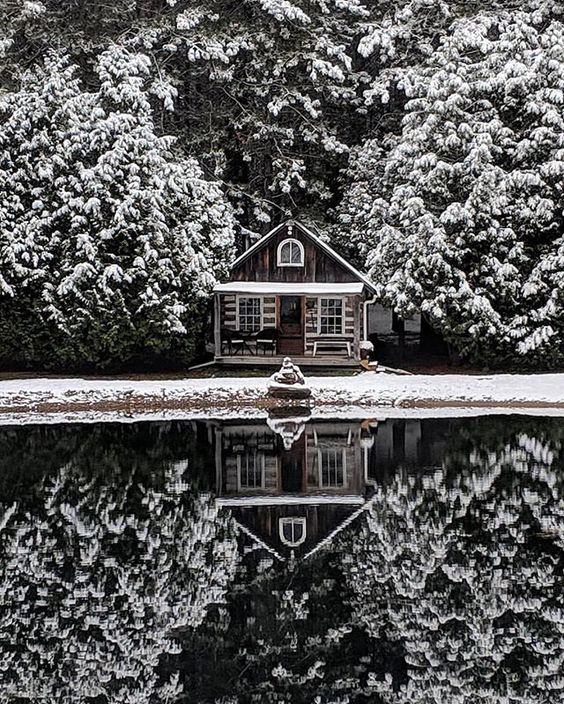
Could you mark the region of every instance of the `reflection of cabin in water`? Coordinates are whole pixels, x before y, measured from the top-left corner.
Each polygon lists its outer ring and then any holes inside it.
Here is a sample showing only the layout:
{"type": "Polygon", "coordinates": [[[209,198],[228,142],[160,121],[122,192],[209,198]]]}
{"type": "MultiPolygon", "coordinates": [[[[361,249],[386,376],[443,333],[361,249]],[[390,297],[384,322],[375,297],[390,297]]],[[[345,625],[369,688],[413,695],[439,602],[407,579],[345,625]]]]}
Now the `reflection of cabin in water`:
{"type": "Polygon", "coordinates": [[[421,426],[417,420],[387,421],[380,424],[369,421],[318,421],[290,418],[273,421],[269,419],[269,424],[234,422],[214,423],[216,473],[216,491],[219,504],[229,508],[244,531],[281,560],[293,553],[298,557],[308,556],[332,538],[358,515],[370,497],[377,480],[383,479],[396,456],[406,466],[416,465],[420,450],[421,426]]]}

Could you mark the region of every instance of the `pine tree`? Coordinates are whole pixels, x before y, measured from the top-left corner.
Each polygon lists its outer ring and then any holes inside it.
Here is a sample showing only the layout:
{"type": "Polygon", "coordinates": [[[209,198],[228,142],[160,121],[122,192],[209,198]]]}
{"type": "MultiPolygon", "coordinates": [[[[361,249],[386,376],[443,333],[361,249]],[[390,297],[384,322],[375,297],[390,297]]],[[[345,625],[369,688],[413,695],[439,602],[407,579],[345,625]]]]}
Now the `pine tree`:
{"type": "MultiPolygon", "coordinates": [[[[561,363],[564,355],[562,322],[564,269],[562,229],[563,194],[562,189],[564,126],[561,116],[564,75],[562,23],[545,12],[512,11],[457,20],[427,61],[394,73],[394,85],[407,96],[401,132],[382,141],[369,140],[359,148],[349,170],[351,182],[341,213],[341,224],[352,229],[352,240],[360,245],[382,298],[404,316],[420,310],[460,353],[475,360],[537,362],[547,365],[561,363]]],[[[385,98],[387,89],[381,84],[380,93],[385,98]]]]}
{"type": "MultiPolygon", "coordinates": [[[[58,339],[56,353],[60,362],[100,364],[128,360],[140,354],[168,354],[173,348],[187,359],[194,348],[194,329],[189,330],[206,304],[206,298],[217,277],[226,271],[234,238],[234,218],[218,185],[206,179],[196,160],[178,154],[172,138],[156,135],[150,97],[154,89],[148,56],[113,47],[101,55],[96,66],[96,91],[85,91],[76,75],[76,68],[65,59],[51,54],[43,66],[27,74],[19,91],[5,95],[0,106],[3,117],[0,127],[0,210],[2,254],[0,285],[7,311],[22,298],[58,339]]],[[[173,100],[174,90],[159,82],[158,91],[165,103],[173,100]]]]}
{"type": "Polygon", "coordinates": [[[222,603],[235,571],[238,549],[229,515],[219,515],[211,495],[196,492],[186,480],[187,462],[178,462],[167,466],[163,482],[155,485],[134,474],[113,475],[110,483],[102,476],[91,476],[69,463],[44,482],[30,508],[22,500],[2,507],[0,523],[0,561],[2,565],[0,621],[0,689],[5,700],[38,701],[85,704],[93,699],[111,704],[136,703],[151,704],[176,701],[183,692],[179,672],[168,664],[180,651],[178,633],[199,628],[213,605],[222,603]]]}
{"type": "Polygon", "coordinates": [[[468,702],[557,703],[562,699],[564,654],[564,603],[559,575],[562,552],[554,547],[554,523],[560,520],[562,452],[558,438],[518,431],[500,442],[499,433],[492,431],[492,438],[463,434],[445,453],[442,466],[415,472],[400,471],[386,486],[378,487],[361,534],[349,537],[345,564],[354,594],[354,615],[377,642],[385,638],[403,646],[406,669],[374,671],[369,680],[373,693],[391,704],[437,704],[447,701],[457,704],[468,702]]]}

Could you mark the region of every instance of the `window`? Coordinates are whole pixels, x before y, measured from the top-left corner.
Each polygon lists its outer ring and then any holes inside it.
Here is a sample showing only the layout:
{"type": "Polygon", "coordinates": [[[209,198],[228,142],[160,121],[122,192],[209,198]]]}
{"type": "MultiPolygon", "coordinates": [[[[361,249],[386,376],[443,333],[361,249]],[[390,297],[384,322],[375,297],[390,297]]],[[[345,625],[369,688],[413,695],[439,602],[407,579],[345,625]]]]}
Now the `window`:
{"type": "Polygon", "coordinates": [[[264,454],[254,451],[250,451],[245,454],[238,455],[237,460],[238,478],[239,490],[244,489],[260,489],[264,488],[264,479],[265,459],[264,454]]]}
{"type": "Polygon", "coordinates": [[[303,543],[306,538],[306,519],[303,517],[285,517],[279,519],[279,535],[282,542],[291,547],[295,547],[303,543]]]}
{"type": "Polygon", "coordinates": [[[321,298],[319,306],[319,334],[326,335],[341,335],[343,332],[343,300],[338,298],[321,298]]]}
{"type": "Polygon", "coordinates": [[[337,448],[319,448],[318,455],[320,475],[320,487],[341,487],[345,485],[345,452],[344,448],[339,447],[337,448]]]}
{"type": "Polygon", "coordinates": [[[277,265],[283,267],[304,267],[304,249],[302,244],[298,240],[292,239],[286,239],[278,245],[277,256],[277,265]]]}
{"type": "Polygon", "coordinates": [[[239,319],[238,326],[241,331],[252,332],[256,332],[260,330],[262,326],[262,314],[261,305],[262,299],[260,298],[240,297],[238,301],[238,315],[239,319]]]}

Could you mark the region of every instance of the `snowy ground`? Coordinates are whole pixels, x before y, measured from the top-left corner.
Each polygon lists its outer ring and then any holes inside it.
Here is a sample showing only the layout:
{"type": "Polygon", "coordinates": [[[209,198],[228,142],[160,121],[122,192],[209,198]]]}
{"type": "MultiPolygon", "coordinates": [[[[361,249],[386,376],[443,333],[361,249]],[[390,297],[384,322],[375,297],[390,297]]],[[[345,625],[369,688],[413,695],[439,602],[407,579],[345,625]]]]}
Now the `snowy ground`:
{"type": "MultiPolygon", "coordinates": [[[[162,380],[73,379],[25,379],[0,381],[0,423],[75,420],[100,420],[167,417],[210,417],[232,415],[251,417],[264,416],[269,407],[281,404],[267,398],[267,378],[210,378],[162,380]]],[[[363,373],[357,376],[335,377],[309,377],[307,381],[313,392],[311,403],[314,415],[364,416],[447,415],[488,412],[527,412],[564,415],[564,374],[470,376],[462,375],[423,375],[401,376],[386,374],[363,373]]]]}

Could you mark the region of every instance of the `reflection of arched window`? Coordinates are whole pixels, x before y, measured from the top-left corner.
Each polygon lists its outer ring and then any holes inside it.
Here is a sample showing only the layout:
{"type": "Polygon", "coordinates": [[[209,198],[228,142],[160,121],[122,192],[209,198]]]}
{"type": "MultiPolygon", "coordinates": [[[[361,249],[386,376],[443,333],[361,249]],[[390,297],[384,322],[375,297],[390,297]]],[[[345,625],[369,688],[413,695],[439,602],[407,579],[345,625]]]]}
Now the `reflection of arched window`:
{"type": "Polygon", "coordinates": [[[284,267],[304,267],[304,246],[297,240],[292,238],[282,241],[278,247],[277,254],[277,265],[284,267]]]}
{"type": "Polygon", "coordinates": [[[279,535],[282,542],[291,547],[295,547],[298,546],[304,542],[306,538],[306,517],[285,517],[279,519],[279,535]]]}

